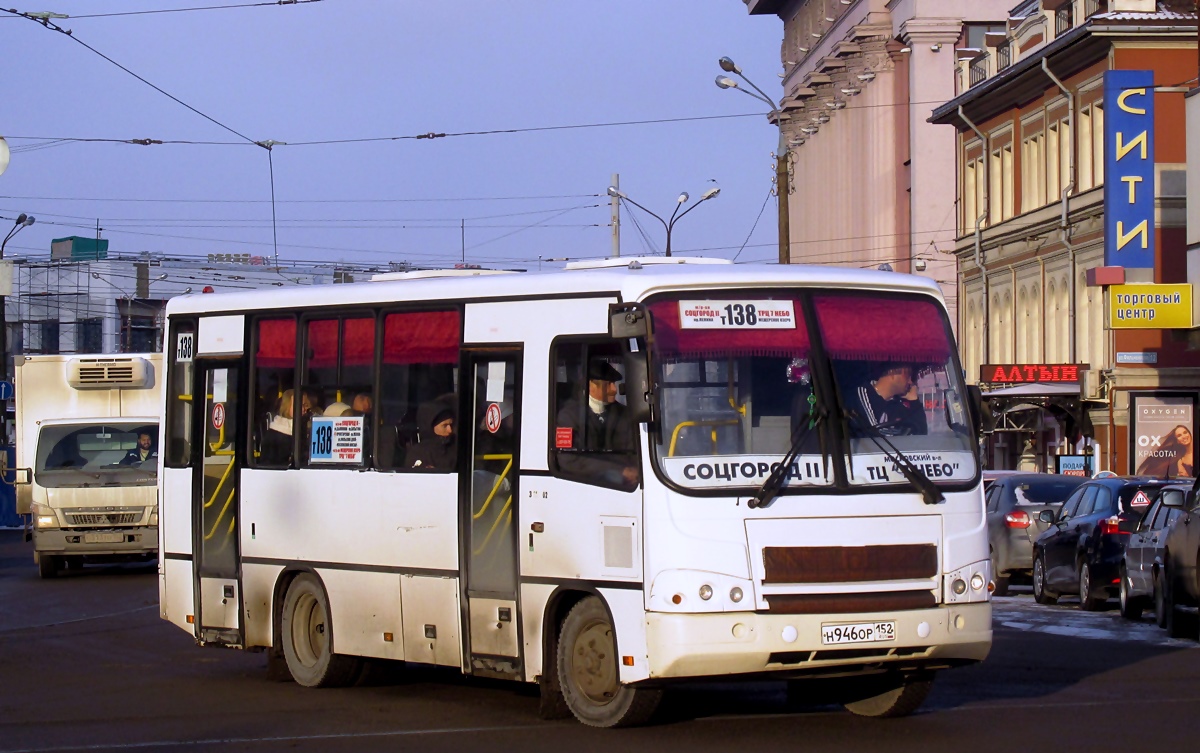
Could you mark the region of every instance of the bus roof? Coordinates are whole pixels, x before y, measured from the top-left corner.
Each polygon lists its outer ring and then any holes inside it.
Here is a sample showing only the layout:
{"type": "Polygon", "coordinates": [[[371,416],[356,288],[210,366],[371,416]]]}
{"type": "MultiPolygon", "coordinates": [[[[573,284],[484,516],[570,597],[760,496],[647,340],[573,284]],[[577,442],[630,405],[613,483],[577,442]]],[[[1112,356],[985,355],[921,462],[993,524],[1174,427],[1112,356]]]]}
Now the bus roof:
{"type": "Polygon", "coordinates": [[[347,284],[333,284],[214,294],[193,294],[174,297],[167,304],[167,315],[263,310],[307,309],[319,304],[344,305],[426,301],[477,301],[490,299],[612,295],[627,301],[639,301],[654,293],[695,289],[795,286],[926,293],[943,300],[938,285],[928,278],[900,273],[810,265],[731,264],[685,257],[622,258],[625,263],[617,267],[611,259],[592,267],[517,274],[497,274],[428,276],[347,284]]]}

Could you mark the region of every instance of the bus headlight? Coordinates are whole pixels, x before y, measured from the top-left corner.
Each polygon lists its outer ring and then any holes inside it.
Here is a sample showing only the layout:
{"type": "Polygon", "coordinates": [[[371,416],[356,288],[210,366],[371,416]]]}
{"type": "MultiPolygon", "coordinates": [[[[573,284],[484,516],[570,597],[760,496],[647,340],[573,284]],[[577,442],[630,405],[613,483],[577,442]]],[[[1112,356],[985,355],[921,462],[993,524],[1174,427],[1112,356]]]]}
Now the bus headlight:
{"type": "Polygon", "coordinates": [[[58,519],[53,508],[47,505],[39,503],[33,503],[32,508],[33,521],[36,529],[54,529],[59,527],[58,519]]]}
{"type": "Polygon", "coordinates": [[[964,603],[988,601],[989,599],[990,560],[981,560],[944,575],[944,603],[964,603]]]}

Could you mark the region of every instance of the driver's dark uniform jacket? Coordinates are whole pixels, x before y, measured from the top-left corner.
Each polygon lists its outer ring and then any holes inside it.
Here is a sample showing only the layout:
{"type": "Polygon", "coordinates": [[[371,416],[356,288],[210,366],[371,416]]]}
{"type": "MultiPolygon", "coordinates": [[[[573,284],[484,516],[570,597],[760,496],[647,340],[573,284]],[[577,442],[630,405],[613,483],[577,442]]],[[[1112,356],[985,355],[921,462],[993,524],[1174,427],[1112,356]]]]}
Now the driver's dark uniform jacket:
{"type": "Polygon", "coordinates": [[[923,407],[919,400],[907,400],[901,397],[885,398],[878,393],[873,385],[866,384],[858,387],[854,394],[859,405],[857,412],[862,419],[870,425],[876,427],[881,434],[892,436],[922,435],[928,433],[927,421],[923,407]]]}

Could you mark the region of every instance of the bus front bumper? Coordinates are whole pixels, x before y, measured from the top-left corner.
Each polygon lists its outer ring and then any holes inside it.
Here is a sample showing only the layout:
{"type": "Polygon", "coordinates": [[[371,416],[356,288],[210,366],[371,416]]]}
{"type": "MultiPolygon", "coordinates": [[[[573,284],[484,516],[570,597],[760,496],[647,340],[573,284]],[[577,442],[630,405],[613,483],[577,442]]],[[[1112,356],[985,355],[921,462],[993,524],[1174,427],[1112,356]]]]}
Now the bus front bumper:
{"type": "Polygon", "coordinates": [[[55,555],[70,555],[89,556],[151,554],[158,550],[158,528],[146,526],[133,528],[99,529],[34,529],[34,551],[55,555]]]}
{"type": "Polygon", "coordinates": [[[939,668],[983,661],[991,648],[992,638],[990,602],[981,602],[920,610],[838,615],[775,614],[756,612],[702,614],[649,613],[646,620],[650,678],[675,678],[780,672],[795,676],[807,674],[832,674],[877,671],[882,668],[939,668]],[[822,643],[822,626],[867,624],[879,622],[895,622],[895,639],[887,641],[826,645],[822,643]]]}

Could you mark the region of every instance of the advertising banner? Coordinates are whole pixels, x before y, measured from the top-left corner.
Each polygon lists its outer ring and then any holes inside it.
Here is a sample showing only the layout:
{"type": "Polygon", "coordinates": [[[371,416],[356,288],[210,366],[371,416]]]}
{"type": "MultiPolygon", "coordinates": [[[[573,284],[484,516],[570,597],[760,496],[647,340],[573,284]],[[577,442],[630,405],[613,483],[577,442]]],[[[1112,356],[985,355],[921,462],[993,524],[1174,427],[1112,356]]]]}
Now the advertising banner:
{"type": "Polygon", "coordinates": [[[1055,472],[1062,475],[1090,478],[1093,472],[1092,467],[1093,455],[1055,455],[1055,472]]]}
{"type": "Polygon", "coordinates": [[[1154,233],[1155,227],[1154,113],[1153,72],[1146,70],[1110,70],[1105,72],[1104,95],[1104,155],[1105,265],[1132,268],[1153,268],[1155,259],[1154,233]]]}
{"type": "Polygon", "coordinates": [[[1131,468],[1134,474],[1166,478],[1187,477],[1193,475],[1194,461],[1193,443],[1195,399],[1194,395],[1173,395],[1133,394],[1131,398],[1131,468]]]}

